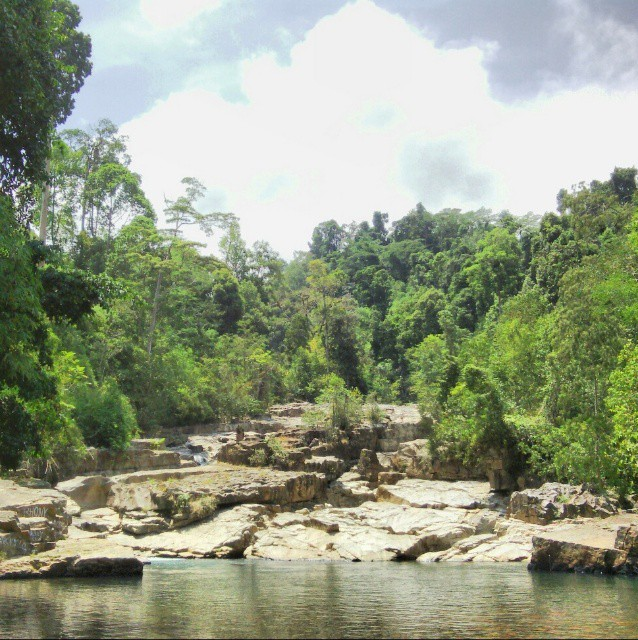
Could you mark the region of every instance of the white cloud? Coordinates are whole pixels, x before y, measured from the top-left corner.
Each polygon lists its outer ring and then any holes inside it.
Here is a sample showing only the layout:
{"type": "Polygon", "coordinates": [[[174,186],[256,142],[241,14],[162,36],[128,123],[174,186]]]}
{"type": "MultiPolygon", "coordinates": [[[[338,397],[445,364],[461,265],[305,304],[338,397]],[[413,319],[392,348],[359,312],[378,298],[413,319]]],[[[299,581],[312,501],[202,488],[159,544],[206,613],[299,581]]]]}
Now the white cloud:
{"type": "Polygon", "coordinates": [[[164,194],[172,198],[179,190],[179,180],[188,174],[200,178],[240,219],[247,240],[265,239],[286,256],[306,247],[314,225],[331,217],[343,222],[368,219],[374,210],[388,211],[395,220],[421,200],[432,211],[447,206],[509,208],[515,213],[551,210],[557,190],[579,180],[606,176],[615,164],[635,164],[632,153],[638,146],[638,134],[631,124],[638,102],[637,94],[609,95],[590,90],[546,96],[509,108],[491,98],[482,48],[439,49],[404,20],[377,7],[369,0],[360,0],[319,21],[291,51],[290,64],[279,63],[274,53],[243,60],[240,72],[245,102],[226,102],[204,73],[188,83],[189,90],[173,94],[122,128],[130,136],[130,151],[150,198],[160,210],[164,194]]]}
{"type": "Polygon", "coordinates": [[[161,29],[176,28],[192,20],[196,17],[205,12],[214,10],[220,7],[224,0],[140,0],[140,11],[142,15],[153,27],[161,29]]]}

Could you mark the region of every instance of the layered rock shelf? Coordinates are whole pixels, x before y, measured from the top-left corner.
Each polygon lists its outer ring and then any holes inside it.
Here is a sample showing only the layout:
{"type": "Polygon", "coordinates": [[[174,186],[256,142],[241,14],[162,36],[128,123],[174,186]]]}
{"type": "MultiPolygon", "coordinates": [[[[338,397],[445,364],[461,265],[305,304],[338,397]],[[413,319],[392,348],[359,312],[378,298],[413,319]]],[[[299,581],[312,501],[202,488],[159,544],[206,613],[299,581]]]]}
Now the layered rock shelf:
{"type": "Polygon", "coordinates": [[[54,490],[42,483],[24,487],[10,481],[0,481],[0,578],[73,577],[96,575],[141,575],[147,557],[213,558],[248,558],[278,560],[466,562],[529,562],[534,569],[635,573],[638,566],[638,516],[621,512],[616,502],[582,487],[554,484],[511,492],[502,490],[504,484],[512,484],[496,454],[490,467],[470,469],[452,461],[433,459],[426,439],[428,424],[420,419],[415,407],[380,407],[385,418],[378,424],[363,424],[336,437],[325,429],[304,424],[303,415],[310,405],[301,403],[273,408],[270,417],[186,436],[176,452],[148,448],[152,441],[138,441],[122,460],[136,468],[135,451],[141,456],[141,466],[149,464],[148,450],[155,461],[173,460],[172,467],[119,473],[111,467],[102,473],[84,474],[59,483],[54,490]],[[195,454],[206,464],[192,462],[195,454]]]}

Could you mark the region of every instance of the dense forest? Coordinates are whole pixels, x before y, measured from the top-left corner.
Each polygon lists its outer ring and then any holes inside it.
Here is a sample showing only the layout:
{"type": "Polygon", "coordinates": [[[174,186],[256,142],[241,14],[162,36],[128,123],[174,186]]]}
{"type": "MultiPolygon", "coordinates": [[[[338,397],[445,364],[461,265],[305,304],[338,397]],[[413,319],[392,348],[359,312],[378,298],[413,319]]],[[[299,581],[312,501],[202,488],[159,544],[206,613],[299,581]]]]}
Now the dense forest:
{"type": "Polygon", "coordinates": [[[638,491],[638,204],[635,168],[615,168],[607,180],[579,184],[558,193],[556,210],[541,217],[452,209],[431,213],[420,204],[390,225],[388,213],[372,212],[370,222],[341,224],[331,219],[316,226],[307,248],[286,263],[265,241],[247,247],[233,214],[200,210],[206,188],[194,177],[183,177],[183,190],[166,200],[163,212],[154,210],[132,168],[126,139],[107,118],[86,130],[59,128],[73,108],[73,97],[90,71],[90,41],[78,29],[78,9],[66,0],[0,3],[17,28],[0,32],[0,368],[0,465],[9,470],[31,455],[50,461],[79,454],[84,446],[125,447],[135,433],[153,434],[161,427],[230,420],[261,413],[270,403],[294,399],[320,401],[333,394],[379,402],[417,402],[423,414],[433,417],[432,452],[470,461],[496,450],[506,451],[513,469],[552,479],[593,482],[627,492],[638,491]],[[219,255],[207,255],[204,247],[183,237],[191,225],[218,239],[219,255]]]}

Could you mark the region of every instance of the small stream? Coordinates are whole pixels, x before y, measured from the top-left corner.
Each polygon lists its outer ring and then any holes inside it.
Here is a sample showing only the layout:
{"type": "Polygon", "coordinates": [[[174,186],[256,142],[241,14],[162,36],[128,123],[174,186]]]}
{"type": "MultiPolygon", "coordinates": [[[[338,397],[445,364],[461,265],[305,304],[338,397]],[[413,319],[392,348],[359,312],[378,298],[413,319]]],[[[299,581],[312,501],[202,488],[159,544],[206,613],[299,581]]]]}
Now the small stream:
{"type": "Polygon", "coordinates": [[[521,564],[490,564],[348,563],[188,560],[154,560],[141,579],[80,579],[0,582],[0,637],[69,637],[122,638],[141,637],[288,638],[490,637],[638,637],[638,580],[616,577],[531,573],[521,564]]]}

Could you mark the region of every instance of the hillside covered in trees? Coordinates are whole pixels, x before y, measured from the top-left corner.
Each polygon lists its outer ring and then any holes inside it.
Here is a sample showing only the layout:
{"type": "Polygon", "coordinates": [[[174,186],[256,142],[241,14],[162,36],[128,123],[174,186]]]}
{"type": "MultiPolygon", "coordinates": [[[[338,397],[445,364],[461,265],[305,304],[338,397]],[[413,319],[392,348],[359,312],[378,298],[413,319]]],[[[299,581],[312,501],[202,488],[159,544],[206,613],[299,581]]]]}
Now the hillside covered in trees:
{"type": "Polygon", "coordinates": [[[230,420],[261,413],[273,402],[295,399],[314,401],[336,394],[366,396],[379,402],[418,402],[422,412],[434,418],[432,450],[469,461],[496,449],[507,451],[513,470],[569,481],[592,481],[627,492],[638,491],[638,248],[636,168],[615,168],[607,181],[586,182],[558,193],[557,210],[540,217],[451,209],[431,213],[420,204],[392,224],[384,212],[371,212],[371,222],[343,224],[330,219],[316,227],[307,246],[286,263],[265,241],[246,246],[234,215],[200,210],[205,188],[195,177],[184,177],[182,193],[171,194],[162,212],[154,211],[131,167],[126,139],[108,119],[87,130],[55,130],[72,109],[72,97],[90,70],[88,40],[77,31],[78,11],[66,0],[53,2],[31,2],[18,31],[2,33],[1,47],[34,64],[17,76],[3,73],[0,85],[0,162],[0,465],[15,469],[25,456],[40,456],[52,462],[88,446],[124,447],[135,433],[152,434],[160,427],[230,420]],[[211,256],[183,234],[192,225],[219,239],[219,255],[211,256]],[[30,104],[13,104],[11,83],[19,83],[30,104]]]}

